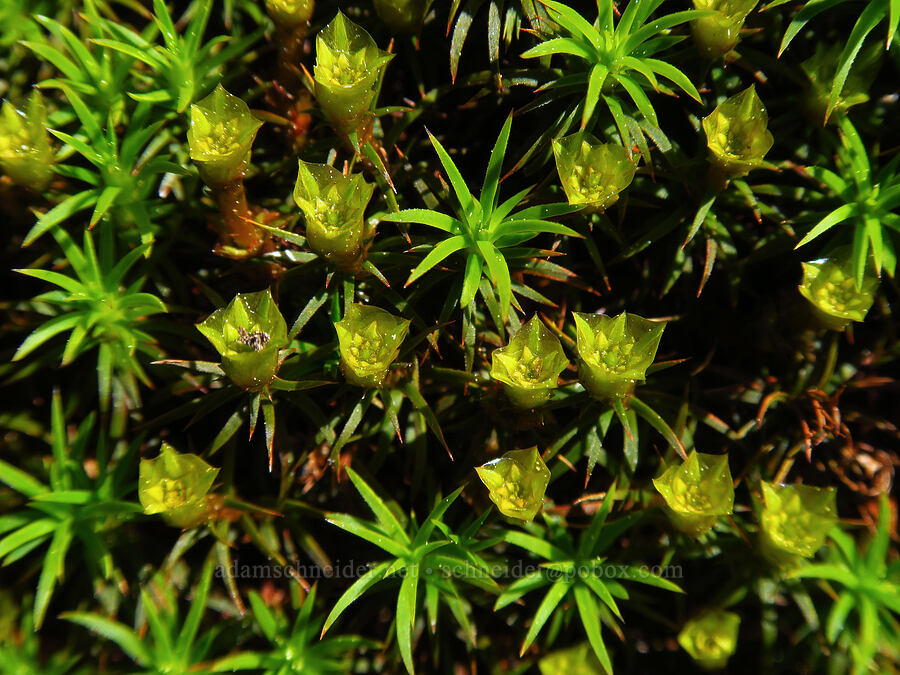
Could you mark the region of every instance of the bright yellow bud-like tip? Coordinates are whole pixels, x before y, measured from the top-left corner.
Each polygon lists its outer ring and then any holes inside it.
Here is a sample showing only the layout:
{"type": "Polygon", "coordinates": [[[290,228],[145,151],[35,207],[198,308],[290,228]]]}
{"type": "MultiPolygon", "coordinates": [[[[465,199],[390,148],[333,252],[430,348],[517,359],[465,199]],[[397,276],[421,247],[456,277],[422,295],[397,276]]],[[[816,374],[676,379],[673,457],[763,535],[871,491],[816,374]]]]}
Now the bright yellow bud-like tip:
{"type": "Polygon", "coordinates": [[[293,196],[295,202],[303,213],[306,226],[306,235],[309,246],[316,254],[342,267],[352,267],[363,255],[365,246],[373,233],[364,220],[364,213],[374,191],[374,185],[366,183],[361,173],[347,177],[331,166],[300,161],[293,196]]]}
{"type": "Polygon", "coordinates": [[[792,556],[812,557],[824,544],[828,533],[837,523],[836,488],[821,488],[804,485],[784,485],[762,482],[761,486],[764,506],[761,518],[763,551],[776,563],[787,563],[792,556]]]}
{"type": "Polygon", "coordinates": [[[410,321],[393,315],[381,309],[353,302],[349,307],[343,319],[334,324],[338,336],[341,359],[341,367],[346,378],[349,383],[366,388],[376,388],[382,385],[391,365],[399,354],[399,349],[408,332],[410,321]]]}
{"type": "Polygon", "coordinates": [[[568,365],[568,360],[557,337],[552,334],[538,317],[534,316],[530,321],[523,325],[506,346],[496,349],[492,355],[491,377],[503,384],[507,395],[515,406],[526,408],[533,408],[547,401],[553,389],[557,388],[559,375],[568,365]]]}
{"type": "Polygon", "coordinates": [[[741,617],[734,613],[718,609],[709,611],[687,623],[678,636],[678,643],[702,668],[712,670],[724,668],[729,658],[736,650],[741,617]]]}
{"type": "Polygon", "coordinates": [[[645,379],[646,371],[653,362],[666,322],[654,322],[634,314],[623,313],[613,317],[575,312],[574,316],[576,327],[577,349],[579,357],[579,374],[583,385],[594,397],[603,400],[626,397],[632,393],[636,383],[645,379]]]}
{"type": "Polygon", "coordinates": [[[182,528],[193,527],[202,523],[208,516],[207,495],[219,471],[194,454],[177,452],[168,443],[163,443],[159,456],[151,460],[142,459],[139,468],[139,499],[146,515],[160,514],[169,525],[182,528]]]}
{"type": "Polygon", "coordinates": [[[220,185],[236,179],[242,176],[249,162],[251,149],[255,136],[262,123],[253,116],[248,106],[242,99],[227,92],[221,84],[206,97],[189,108],[190,123],[187,134],[190,155],[205,182],[210,185],[220,185]]]}
{"type": "Polygon", "coordinates": [[[369,34],[339,11],[334,19],[316,36],[316,63],[314,67],[315,95],[325,113],[337,129],[344,134],[354,131],[373,105],[381,72],[393,55],[379,49],[369,34]]]}
{"type": "Polygon", "coordinates": [[[736,177],[744,176],[751,170],[757,168],[771,168],[770,164],[764,161],[764,157],[774,143],[774,138],[767,128],[768,117],[765,108],[755,90],[755,84],[728,99],[718,105],[710,115],[703,119],[702,125],[706,135],[711,160],[724,174],[736,177]]]}
{"type": "Polygon", "coordinates": [[[833,330],[842,330],[852,321],[863,321],[872,305],[880,281],[868,267],[861,288],[857,286],[854,276],[852,261],[848,255],[844,260],[838,257],[802,263],[803,271],[803,279],[798,289],[814,308],[817,316],[824,326],[833,330]]]}
{"type": "Polygon", "coordinates": [[[0,108],[0,169],[17,184],[39,191],[44,189],[52,178],[54,157],[47,128],[47,118],[46,109],[40,93],[36,88],[32,93],[25,112],[19,111],[7,100],[0,108]]]}
{"type": "Polygon", "coordinates": [[[683,463],[668,467],[661,476],[653,480],[653,484],[665,500],[670,518],[679,529],[692,536],[698,536],[708,531],[714,524],[718,516],[732,513],[734,498],[733,482],[726,455],[704,454],[693,451],[683,463]]]}
{"type": "Polygon", "coordinates": [[[255,293],[237,294],[225,308],[218,309],[196,327],[216,349],[222,358],[221,367],[234,384],[250,391],[257,391],[265,387],[275,378],[279,365],[279,350],[287,345],[287,325],[268,289],[255,293]]]}
{"type": "Polygon", "coordinates": [[[536,446],[528,449],[509,451],[502,456],[476,468],[478,476],[489,490],[489,496],[503,515],[528,521],[533,519],[542,506],[544,495],[550,479],[550,471],[538,452],[536,446]]]}
{"type": "Polygon", "coordinates": [[[631,184],[636,170],[636,165],[622,146],[612,144],[602,143],[591,134],[577,133],[553,141],[553,150],[558,172],[563,189],[570,204],[583,205],[593,211],[602,211],[613,205],[617,200],[620,193],[631,184]]]}

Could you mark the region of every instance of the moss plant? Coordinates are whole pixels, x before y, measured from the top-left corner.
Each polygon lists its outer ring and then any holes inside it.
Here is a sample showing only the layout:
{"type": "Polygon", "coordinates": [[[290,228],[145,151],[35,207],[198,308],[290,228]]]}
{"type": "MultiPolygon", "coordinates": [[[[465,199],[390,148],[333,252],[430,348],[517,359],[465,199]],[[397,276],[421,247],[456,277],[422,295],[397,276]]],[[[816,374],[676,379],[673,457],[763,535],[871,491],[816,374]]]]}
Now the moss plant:
{"type": "Polygon", "coordinates": [[[262,245],[264,237],[252,221],[252,213],[247,203],[243,178],[249,163],[252,143],[262,122],[253,117],[245,102],[225,90],[220,84],[210,95],[190,107],[190,124],[187,135],[191,158],[197,166],[201,177],[212,190],[217,200],[223,225],[223,241],[218,248],[221,252],[240,256],[256,254],[262,245]]]}

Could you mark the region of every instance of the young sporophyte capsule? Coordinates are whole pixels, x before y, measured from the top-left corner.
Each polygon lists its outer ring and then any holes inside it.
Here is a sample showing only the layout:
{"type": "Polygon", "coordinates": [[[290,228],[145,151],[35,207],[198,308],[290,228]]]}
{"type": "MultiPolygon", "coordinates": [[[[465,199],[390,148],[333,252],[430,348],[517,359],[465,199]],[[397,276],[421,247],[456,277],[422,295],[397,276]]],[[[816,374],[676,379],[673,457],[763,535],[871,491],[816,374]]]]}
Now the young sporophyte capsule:
{"type": "Polygon", "coordinates": [[[772,165],[764,161],[764,157],[774,143],[774,138],[767,128],[768,117],[765,108],[755,90],[755,84],[720,103],[702,122],[710,154],[710,160],[714,166],[727,176],[738,177],[747,175],[750,170],[758,168],[771,168],[772,165]]]}
{"type": "Polygon", "coordinates": [[[708,670],[717,670],[725,667],[729,658],[736,650],[741,617],[737,614],[719,609],[708,611],[686,623],[678,636],[678,643],[694,660],[701,667],[708,670]]]}
{"type": "Polygon", "coordinates": [[[564,649],[558,649],[548,653],[538,661],[538,665],[541,675],[594,675],[605,672],[599,660],[588,642],[584,642],[564,649]]]}
{"type": "Polygon", "coordinates": [[[717,59],[726,54],[736,47],[740,39],[739,35],[745,19],[757,4],[758,0],[692,0],[696,10],[709,10],[716,13],[695,19],[691,23],[692,34],[694,42],[700,52],[710,59],[717,59]]]}
{"type": "Polygon", "coordinates": [[[519,329],[506,346],[493,350],[492,359],[491,377],[501,383],[508,398],[517,407],[530,409],[541,405],[549,399],[553,389],[557,389],[559,375],[568,366],[569,362],[557,337],[551,333],[536,315],[519,329]]]}
{"type": "Polygon", "coordinates": [[[623,147],[612,143],[602,143],[593,135],[580,132],[553,140],[553,150],[557,169],[563,189],[570,204],[585,206],[588,211],[601,212],[613,205],[618,199],[619,194],[631,184],[637,167],[623,147]]]}
{"type": "Polygon", "coordinates": [[[201,524],[209,517],[208,494],[220,469],[212,467],[196,454],[179,453],[167,443],[163,443],[159,456],[151,460],[142,459],[139,468],[139,499],[146,515],[160,514],[167,523],[175,527],[188,528],[201,524]]]}
{"type": "MultiPolygon", "coordinates": [[[[831,44],[824,41],[817,43],[815,51],[811,57],[800,64],[808,79],[808,83],[803,95],[804,110],[815,124],[821,125],[828,114],[832,90],[840,61],[840,54],[845,45],[837,43],[831,44]]],[[[853,63],[853,67],[841,88],[831,112],[830,120],[834,120],[852,107],[868,101],[872,83],[876,77],[883,50],[883,45],[874,43],[863,48],[853,63]]]]}
{"type": "Polygon", "coordinates": [[[367,116],[375,101],[382,72],[393,55],[381,50],[367,32],[338,12],[335,18],[316,36],[316,63],[314,69],[315,95],[325,113],[338,132],[347,133],[355,131],[367,116]]]}
{"type": "Polygon", "coordinates": [[[377,14],[394,33],[400,34],[417,33],[421,27],[428,9],[431,4],[431,0],[374,0],[374,6],[377,14]]]}
{"type": "Polygon", "coordinates": [[[206,97],[190,107],[189,114],[190,122],[187,134],[190,156],[196,165],[203,181],[212,187],[223,185],[239,179],[243,176],[250,159],[251,148],[257,132],[263,123],[252,115],[248,106],[242,99],[229,93],[220,85],[206,97]]]}
{"type": "Polygon", "coordinates": [[[312,16],[315,4],[313,0],[265,0],[265,6],[268,13],[278,28],[283,29],[293,29],[308,24],[312,16]]]}
{"type": "Polygon", "coordinates": [[[311,250],[341,267],[353,267],[361,260],[373,233],[363,216],[374,190],[374,185],[366,183],[361,173],[347,177],[331,166],[300,161],[297,179],[293,193],[294,200],[303,213],[306,225],[306,237],[311,250]]]}
{"type": "Polygon", "coordinates": [[[36,88],[31,95],[25,111],[18,110],[8,101],[4,101],[0,113],[0,169],[16,184],[38,191],[44,190],[53,175],[53,152],[47,127],[47,115],[42,96],[36,88]]]}
{"type": "Polygon", "coordinates": [[[527,449],[510,451],[498,458],[476,468],[476,472],[489,491],[489,496],[502,514],[514,518],[531,521],[540,509],[550,478],[550,471],[535,447],[527,449]]]}
{"type": "Polygon", "coordinates": [[[802,263],[803,271],[803,279],[798,288],[800,292],[811,304],[820,323],[828,329],[841,331],[852,321],[860,322],[864,320],[874,301],[875,294],[879,285],[879,280],[867,266],[861,289],[857,285],[854,275],[852,262],[849,257],[844,260],[836,257],[802,263]]]}
{"type": "Polygon", "coordinates": [[[654,486],[665,500],[669,517],[678,529],[694,537],[702,535],[710,530],[719,516],[731,514],[733,510],[734,490],[727,455],[716,455],[700,453],[693,451],[683,463],[668,467],[661,476],[653,480],[654,486]]]}
{"type": "Polygon", "coordinates": [[[575,312],[575,320],[580,379],[586,390],[600,400],[609,400],[626,397],[632,393],[636,383],[645,380],[647,370],[653,362],[666,322],[655,322],[633,314],[622,313],[615,317],[575,312]]]}
{"type": "Polygon", "coordinates": [[[410,321],[393,315],[381,309],[363,304],[354,303],[349,306],[343,319],[334,324],[337,333],[341,358],[340,362],[343,373],[348,383],[365,388],[376,388],[382,386],[391,365],[398,356],[401,344],[407,336],[410,321]]]}
{"type": "Polygon", "coordinates": [[[821,488],[804,485],[784,485],[762,482],[763,508],[761,519],[761,539],[763,553],[777,564],[791,563],[798,556],[811,558],[824,543],[827,535],[837,522],[836,497],[836,487],[821,488]]]}
{"type": "Polygon", "coordinates": [[[234,384],[250,391],[259,391],[272,382],[276,375],[281,361],[279,351],[288,344],[286,323],[268,289],[253,293],[237,294],[225,308],[218,309],[196,327],[206,337],[222,357],[221,368],[234,384]]]}

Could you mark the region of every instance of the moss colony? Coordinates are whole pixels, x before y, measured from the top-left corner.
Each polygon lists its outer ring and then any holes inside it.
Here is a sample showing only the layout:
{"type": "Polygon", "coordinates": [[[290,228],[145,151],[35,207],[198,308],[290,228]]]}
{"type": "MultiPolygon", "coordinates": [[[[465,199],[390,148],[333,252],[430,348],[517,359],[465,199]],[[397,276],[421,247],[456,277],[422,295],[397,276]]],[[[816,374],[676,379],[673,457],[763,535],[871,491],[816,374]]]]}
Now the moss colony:
{"type": "Polygon", "coordinates": [[[900,571],[894,479],[900,445],[897,247],[900,242],[900,2],[889,0],[227,0],[5,0],[0,5],[0,214],[3,230],[0,429],[0,672],[21,675],[288,673],[578,674],[675,672],[899,673],[900,571]]]}

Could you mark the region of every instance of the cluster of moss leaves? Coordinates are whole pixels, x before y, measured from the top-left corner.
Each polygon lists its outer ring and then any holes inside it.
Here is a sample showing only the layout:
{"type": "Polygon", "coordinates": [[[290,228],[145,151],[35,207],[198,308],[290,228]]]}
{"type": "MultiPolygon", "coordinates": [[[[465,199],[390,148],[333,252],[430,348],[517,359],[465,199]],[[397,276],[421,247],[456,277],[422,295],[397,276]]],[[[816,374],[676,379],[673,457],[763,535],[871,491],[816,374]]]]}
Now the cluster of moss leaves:
{"type": "Polygon", "coordinates": [[[52,176],[29,189],[0,176],[2,307],[0,381],[0,671],[13,673],[256,672],[637,672],[693,665],[675,638],[691,619],[722,608],[741,617],[733,672],[895,672],[900,643],[895,501],[889,495],[898,458],[895,237],[900,225],[897,3],[884,0],[784,3],[751,8],[733,50],[712,56],[690,27],[728,4],[668,2],[488,0],[394,3],[401,13],[425,11],[408,34],[384,1],[318,2],[307,26],[276,28],[262,1],[67,0],[62,2],[11,0],[0,7],[0,93],[24,112],[33,86],[42,91],[54,160],[52,176]],[[220,85],[248,103],[261,126],[243,179],[255,222],[267,243],[251,256],[220,255],[221,201],[200,181],[188,148],[189,109],[220,85]],[[579,383],[574,313],[625,313],[667,321],[656,360],[631,405],[593,399],[579,383]],[[371,130],[347,136],[315,100],[316,35],[340,9],[388,52],[371,130]],[[376,187],[364,215],[374,234],[362,264],[346,268],[312,252],[293,193],[299,159],[359,174],[376,187]],[[250,394],[230,383],[196,324],[239,294],[268,290],[286,322],[277,381],[250,394]],[[780,568],[759,546],[763,481],[836,487],[841,528],[813,560],[780,568]],[[691,450],[727,456],[735,487],[734,512],[697,539],[679,532],[667,518],[653,480],[691,450]],[[554,331],[570,360],[549,403],[533,410],[515,408],[491,373],[491,356],[535,313],[554,331]],[[601,211],[570,207],[554,161],[554,139],[582,130],[624,148],[638,166],[630,185],[601,211]],[[411,322],[384,386],[366,390],[345,381],[336,326],[353,302],[376,306],[411,322]],[[156,457],[165,442],[216,467],[202,516],[172,525],[138,503],[139,462],[156,457]],[[742,176],[713,171],[702,119],[751,84],[766,107],[773,144],[742,176]],[[868,317],[841,331],[826,331],[798,287],[805,261],[844,255],[856,278],[881,274],[868,317]],[[551,477],[540,515],[528,524],[498,514],[474,469],[508,451],[536,447],[551,477]]]}

